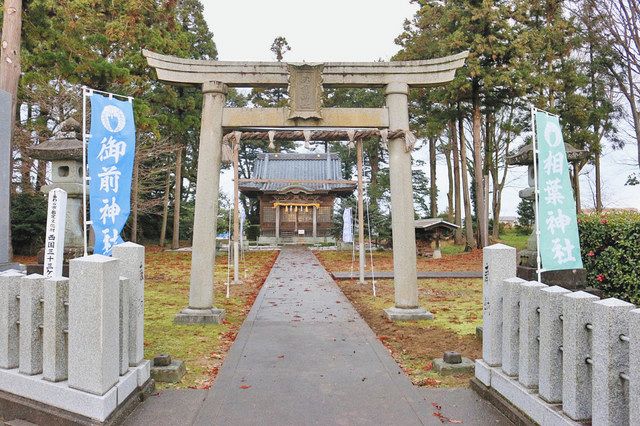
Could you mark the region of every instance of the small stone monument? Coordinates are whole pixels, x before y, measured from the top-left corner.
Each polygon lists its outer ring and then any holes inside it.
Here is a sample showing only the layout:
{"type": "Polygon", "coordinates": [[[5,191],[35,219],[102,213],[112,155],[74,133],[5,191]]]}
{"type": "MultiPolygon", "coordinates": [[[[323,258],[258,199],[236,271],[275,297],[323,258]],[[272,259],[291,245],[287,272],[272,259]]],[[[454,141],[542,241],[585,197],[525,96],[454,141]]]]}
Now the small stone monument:
{"type": "Polygon", "coordinates": [[[173,383],[179,383],[186,373],[186,368],[184,362],[180,360],[172,360],[171,356],[167,354],[161,354],[154,357],[152,366],[151,367],[151,376],[156,382],[173,383]]]}
{"type": "MultiPolygon", "coordinates": [[[[82,141],[80,137],[80,124],[71,118],[64,122],[60,133],[53,138],[37,145],[31,146],[28,151],[30,156],[36,159],[51,162],[51,184],[42,187],[42,191],[47,194],[54,189],[59,188],[67,193],[67,205],[65,221],[64,248],[64,260],[63,275],[68,277],[68,260],[84,255],[82,204],[83,187],[82,182],[83,167],[82,160],[82,141]]],[[[42,265],[44,261],[44,250],[38,254],[38,265],[27,265],[28,273],[42,273],[42,265]]]]}
{"type": "MultiPolygon", "coordinates": [[[[534,229],[527,242],[527,247],[519,252],[518,256],[517,277],[521,278],[527,281],[537,280],[537,251],[536,226],[534,222],[534,229]]],[[[544,283],[552,286],[557,285],[568,289],[575,290],[584,289],[586,281],[586,272],[583,268],[574,270],[566,270],[542,272],[541,278],[544,283]]],[[[528,166],[528,187],[519,192],[520,198],[528,200],[535,200],[535,181],[533,163],[533,148],[532,144],[527,144],[515,153],[507,158],[507,165],[524,165],[528,166]]],[[[565,143],[565,146],[568,162],[572,164],[574,171],[577,164],[588,156],[588,152],[583,150],[579,150],[570,145],[565,143]]]]}
{"type": "Polygon", "coordinates": [[[448,351],[444,353],[442,358],[434,359],[432,363],[435,371],[442,375],[448,375],[466,373],[470,373],[474,371],[475,367],[475,363],[468,358],[462,357],[460,353],[453,351],[448,351]]]}

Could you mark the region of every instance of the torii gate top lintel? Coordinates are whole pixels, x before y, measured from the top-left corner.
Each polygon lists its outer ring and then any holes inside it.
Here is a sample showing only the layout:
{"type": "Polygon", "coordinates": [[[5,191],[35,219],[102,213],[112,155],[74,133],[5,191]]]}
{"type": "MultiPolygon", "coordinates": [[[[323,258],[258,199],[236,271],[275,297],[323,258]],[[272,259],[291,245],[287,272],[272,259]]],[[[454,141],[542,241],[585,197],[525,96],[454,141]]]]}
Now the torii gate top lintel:
{"type": "MultiPolygon", "coordinates": [[[[361,87],[378,88],[393,83],[404,83],[411,87],[425,87],[441,85],[452,80],[456,70],[463,65],[468,55],[467,51],[450,56],[428,60],[379,62],[328,62],[323,64],[322,77],[324,87],[361,87]]],[[[289,65],[300,66],[318,64],[271,62],[241,62],[185,59],[156,53],[148,50],[143,50],[143,54],[151,67],[155,68],[159,79],[165,82],[183,84],[201,84],[212,81],[222,82],[230,87],[286,87],[289,83],[289,65]]]]}

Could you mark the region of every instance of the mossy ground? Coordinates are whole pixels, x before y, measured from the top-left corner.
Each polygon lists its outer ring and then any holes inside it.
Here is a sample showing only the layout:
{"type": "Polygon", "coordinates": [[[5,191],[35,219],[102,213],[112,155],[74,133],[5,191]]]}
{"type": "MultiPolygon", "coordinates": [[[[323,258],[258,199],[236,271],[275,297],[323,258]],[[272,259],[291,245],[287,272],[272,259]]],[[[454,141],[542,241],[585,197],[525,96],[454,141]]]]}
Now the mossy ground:
{"type": "Polygon", "coordinates": [[[214,325],[176,325],[172,323],[176,314],[188,304],[191,253],[163,251],[158,248],[147,247],[145,293],[145,359],[152,359],[156,354],[166,353],[177,359],[185,361],[187,368],[187,374],[179,384],[158,384],[158,388],[209,388],[215,375],[268,274],[277,255],[274,251],[247,252],[245,261],[240,274],[243,284],[231,286],[230,297],[226,298],[227,260],[226,255],[216,256],[215,288],[214,305],[227,311],[224,324],[214,325]]]}

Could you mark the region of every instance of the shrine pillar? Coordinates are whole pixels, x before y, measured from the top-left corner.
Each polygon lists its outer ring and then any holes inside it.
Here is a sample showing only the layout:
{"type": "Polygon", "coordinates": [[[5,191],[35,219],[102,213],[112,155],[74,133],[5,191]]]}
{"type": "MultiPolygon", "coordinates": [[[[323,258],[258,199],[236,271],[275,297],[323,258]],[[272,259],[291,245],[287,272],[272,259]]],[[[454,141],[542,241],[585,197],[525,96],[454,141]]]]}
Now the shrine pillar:
{"type": "MultiPolygon", "coordinates": [[[[395,306],[384,310],[386,314],[392,320],[432,319],[434,315],[419,307],[417,281],[416,248],[415,238],[411,151],[406,149],[405,138],[396,138],[388,142],[390,177],[391,207],[392,225],[395,306]]],[[[390,130],[409,130],[408,96],[409,86],[405,83],[391,83],[386,86],[386,104],[388,108],[390,130]]]]}
{"type": "Polygon", "coordinates": [[[314,239],[317,238],[317,214],[318,208],[317,206],[313,206],[312,208],[313,214],[313,227],[312,236],[314,239]]]}
{"type": "Polygon", "coordinates": [[[281,209],[280,205],[276,205],[275,208],[275,230],[276,244],[279,244],[280,232],[280,209],[281,209]]]}
{"type": "Polygon", "coordinates": [[[227,90],[227,86],[219,82],[205,82],[202,87],[203,93],[203,106],[199,146],[195,204],[192,257],[189,300],[189,306],[178,314],[175,319],[175,323],[220,323],[224,316],[224,310],[213,308],[214,278],[217,216],[218,204],[223,131],[222,127],[223,109],[225,105],[227,90]]]}

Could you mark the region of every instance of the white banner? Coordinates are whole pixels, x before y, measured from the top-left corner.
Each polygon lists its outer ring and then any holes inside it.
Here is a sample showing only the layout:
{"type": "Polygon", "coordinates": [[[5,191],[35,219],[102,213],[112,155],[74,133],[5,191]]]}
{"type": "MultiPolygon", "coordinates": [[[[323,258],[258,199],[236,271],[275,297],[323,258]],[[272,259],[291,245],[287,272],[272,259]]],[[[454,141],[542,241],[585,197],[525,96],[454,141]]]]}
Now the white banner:
{"type": "Polygon", "coordinates": [[[352,212],[352,208],[348,207],[350,208],[345,208],[343,215],[343,234],[342,238],[343,242],[348,243],[353,243],[353,233],[352,212]]]}

